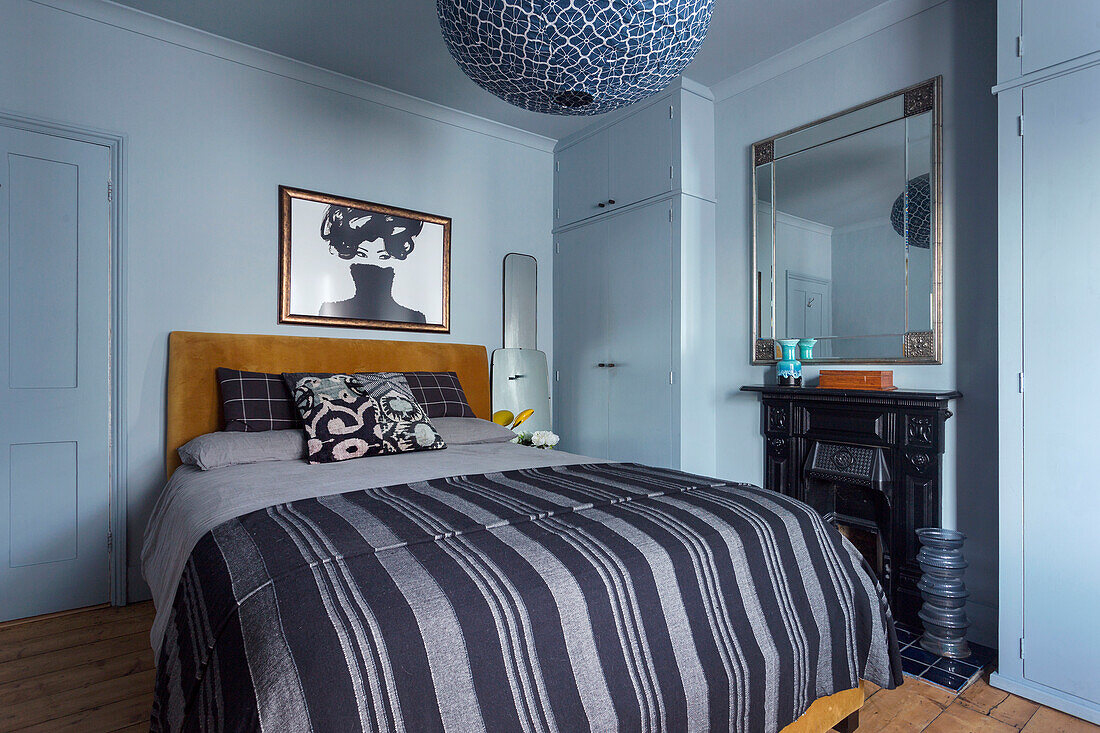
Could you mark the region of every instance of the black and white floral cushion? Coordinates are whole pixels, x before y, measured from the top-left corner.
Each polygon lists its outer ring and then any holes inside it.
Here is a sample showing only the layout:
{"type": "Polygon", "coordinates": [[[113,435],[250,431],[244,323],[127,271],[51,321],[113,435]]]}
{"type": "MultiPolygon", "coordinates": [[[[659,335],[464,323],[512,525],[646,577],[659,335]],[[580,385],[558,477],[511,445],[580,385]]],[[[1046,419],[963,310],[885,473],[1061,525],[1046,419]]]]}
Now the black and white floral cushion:
{"type": "Polygon", "coordinates": [[[403,376],[395,373],[360,374],[283,374],[305,426],[309,463],[322,463],[346,460],[360,457],[445,448],[445,443],[413,396],[403,376]]]}

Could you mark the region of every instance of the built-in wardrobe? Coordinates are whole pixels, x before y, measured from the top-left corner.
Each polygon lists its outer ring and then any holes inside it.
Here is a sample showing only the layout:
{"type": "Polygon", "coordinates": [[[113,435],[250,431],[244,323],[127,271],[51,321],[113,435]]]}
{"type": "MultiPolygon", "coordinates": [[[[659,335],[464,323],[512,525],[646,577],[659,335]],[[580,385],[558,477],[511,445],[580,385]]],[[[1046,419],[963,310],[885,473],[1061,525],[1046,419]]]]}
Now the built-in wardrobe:
{"type": "Polygon", "coordinates": [[[715,463],[714,408],[715,370],[714,257],[715,235],[714,130],[713,100],[707,91],[685,82],[559,141],[555,153],[554,360],[553,386],[555,426],[564,449],[591,456],[713,473],[715,463]]]}
{"type": "Polygon", "coordinates": [[[1100,4],[1097,0],[1000,0],[998,9],[999,207],[999,419],[1000,545],[999,668],[990,681],[993,685],[1100,724],[1100,480],[1097,476],[1095,425],[1100,408],[1096,377],[1100,356],[1100,4]]]}

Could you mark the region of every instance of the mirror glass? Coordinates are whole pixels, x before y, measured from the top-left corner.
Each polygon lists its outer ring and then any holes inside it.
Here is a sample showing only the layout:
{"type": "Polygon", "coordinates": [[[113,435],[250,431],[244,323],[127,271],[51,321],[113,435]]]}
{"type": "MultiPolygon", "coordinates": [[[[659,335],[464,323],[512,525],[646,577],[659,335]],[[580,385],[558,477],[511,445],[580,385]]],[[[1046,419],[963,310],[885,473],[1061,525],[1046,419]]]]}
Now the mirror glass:
{"type": "Polygon", "coordinates": [[[505,348],[518,348],[533,349],[537,348],[536,306],[537,300],[537,261],[533,256],[514,253],[510,253],[504,257],[503,288],[503,344],[505,348]]]}
{"type": "Polygon", "coordinates": [[[938,160],[938,79],[913,89],[753,146],[754,166],[754,362],[765,363],[775,359],[775,339],[815,339],[812,361],[938,363],[940,338],[938,257],[939,241],[938,160]]]}
{"type": "Polygon", "coordinates": [[[506,410],[517,416],[527,409],[533,409],[533,414],[524,422],[515,428],[519,432],[533,432],[537,430],[552,430],[547,359],[545,353],[531,349],[505,348],[493,351],[491,370],[492,411],[506,410]]]}

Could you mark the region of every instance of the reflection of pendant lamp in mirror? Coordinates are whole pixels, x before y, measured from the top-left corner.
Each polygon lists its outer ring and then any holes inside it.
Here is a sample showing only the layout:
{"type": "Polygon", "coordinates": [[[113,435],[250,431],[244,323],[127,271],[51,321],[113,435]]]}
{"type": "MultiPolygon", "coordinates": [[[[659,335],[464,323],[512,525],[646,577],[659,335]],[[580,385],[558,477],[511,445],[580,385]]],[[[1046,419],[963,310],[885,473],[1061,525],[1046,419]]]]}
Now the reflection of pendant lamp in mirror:
{"type": "Polygon", "coordinates": [[[897,197],[892,206],[890,220],[894,229],[900,236],[905,237],[906,214],[908,214],[909,234],[907,244],[926,249],[930,247],[931,211],[931,194],[929,173],[909,179],[905,191],[897,197]]]}
{"type": "Polygon", "coordinates": [[[536,112],[566,115],[593,115],[624,107],[658,92],[668,86],[694,58],[709,29],[713,0],[601,0],[595,3],[590,0],[437,0],[437,12],[446,46],[464,73],[480,86],[508,103],[536,112]]]}

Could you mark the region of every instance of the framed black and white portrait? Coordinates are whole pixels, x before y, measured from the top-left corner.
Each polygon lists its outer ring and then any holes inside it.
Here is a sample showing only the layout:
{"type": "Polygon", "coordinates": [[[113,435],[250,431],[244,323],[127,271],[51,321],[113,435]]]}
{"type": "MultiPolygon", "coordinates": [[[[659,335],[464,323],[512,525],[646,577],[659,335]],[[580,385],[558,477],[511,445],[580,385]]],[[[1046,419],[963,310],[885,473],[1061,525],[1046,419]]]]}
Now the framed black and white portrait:
{"type": "Polygon", "coordinates": [[[423,331],[449,332],[449,255],[451,218],[281,186],[280,190],[280,322],[319,325],[423,331]]]}

